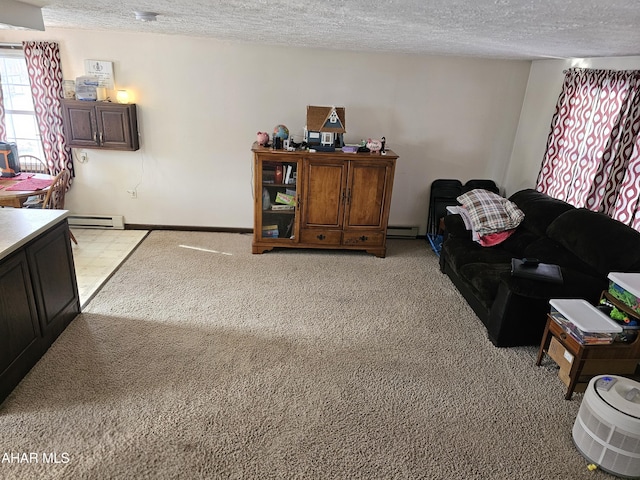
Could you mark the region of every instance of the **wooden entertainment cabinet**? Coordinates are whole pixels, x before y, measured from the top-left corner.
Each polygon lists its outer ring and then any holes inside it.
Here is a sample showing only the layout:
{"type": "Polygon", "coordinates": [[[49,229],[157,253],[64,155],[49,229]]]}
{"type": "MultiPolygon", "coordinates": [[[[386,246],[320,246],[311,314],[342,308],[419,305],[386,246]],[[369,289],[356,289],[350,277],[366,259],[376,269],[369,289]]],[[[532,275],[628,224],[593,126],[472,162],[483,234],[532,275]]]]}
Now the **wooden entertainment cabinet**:
{"type": "Polygon", "coordinates": [[[252,148],[254,156],[254,234],[252,249],[254,254],[259,254],[277,247],[364,250],[379,257],[386,256],[386,234],[397,155],[387,149],[386,155],[368,153],[320,152],[274,150],[254,144],[252,148]],[[291,202],[289,206],[281,202],[291,202]]]}

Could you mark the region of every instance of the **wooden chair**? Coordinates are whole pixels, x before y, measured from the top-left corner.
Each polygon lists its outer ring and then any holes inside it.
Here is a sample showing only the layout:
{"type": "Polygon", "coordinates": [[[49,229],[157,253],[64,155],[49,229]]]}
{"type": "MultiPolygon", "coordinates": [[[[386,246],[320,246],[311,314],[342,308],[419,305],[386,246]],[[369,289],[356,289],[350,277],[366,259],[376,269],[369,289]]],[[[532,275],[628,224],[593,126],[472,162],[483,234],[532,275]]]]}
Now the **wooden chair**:
{"type": "MultiPolygon", "coordinates": [[[[66,190],[66,186],[70,177],[70,172],[66,169],[62,171],[55,177],[51,186],[47,192],[41,208],[50,209],[64,209],[64,201],[66,190]]],[[[78,243],[71,231],[69,231],[71,240],[77,245],[78,243]]]]}
{"type": "Polygon", "coordinates": [[[20,155],[19,160],[20,170],[23,172],[36,173],[40,173],[49,174],[49,169],[46,163],[37,157],[30,155],[20,155]]]}

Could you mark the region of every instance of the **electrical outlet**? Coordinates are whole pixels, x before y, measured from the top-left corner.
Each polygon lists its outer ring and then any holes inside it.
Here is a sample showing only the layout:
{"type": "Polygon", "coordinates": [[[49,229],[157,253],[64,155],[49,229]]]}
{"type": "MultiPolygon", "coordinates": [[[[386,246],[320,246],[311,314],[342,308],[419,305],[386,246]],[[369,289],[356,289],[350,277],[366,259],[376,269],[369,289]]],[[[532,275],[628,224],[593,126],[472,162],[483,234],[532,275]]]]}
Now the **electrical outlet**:
{"type": "Polygon", "coordinates": [[[130,197],[130,198],[135,199],[137,198],[137,191],[135,190],[128,190],[127,192],[129,193],[130,197]]]}
{"type": "Polygon", "coordinates": [[[82,163],[86,163],[88,160],[88,156],[87,152],[80,152],[79,155],[79,162],[82,163]]]}

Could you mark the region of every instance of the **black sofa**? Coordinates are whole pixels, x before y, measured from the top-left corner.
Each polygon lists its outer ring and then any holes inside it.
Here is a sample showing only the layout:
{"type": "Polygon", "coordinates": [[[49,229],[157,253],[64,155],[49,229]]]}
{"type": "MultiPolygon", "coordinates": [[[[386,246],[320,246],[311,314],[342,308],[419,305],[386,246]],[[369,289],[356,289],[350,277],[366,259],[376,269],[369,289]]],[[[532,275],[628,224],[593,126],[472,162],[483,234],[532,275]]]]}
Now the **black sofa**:
{"type": "Polygon", "coordinates": [[[440,257],[440,270],[447,274],[487,329],[489,338],[495,346],[503,347],[540,344],[551,298],[582,298],[596,305],[602,291],[608,288],[608,272],[640,272],[640,233],[606,215],[575,207],[531,189],[525,189],[509,197],[525,214],[524,220],[506,241],[491,247],[483,247],[473,241],[460,215],[449,215],[444,218],[446,231],[440,257]],[[543,263],[558,264],[561,268],[564,283],[560,284],[511,276],[511,258],[537,257],[543,263]]]}

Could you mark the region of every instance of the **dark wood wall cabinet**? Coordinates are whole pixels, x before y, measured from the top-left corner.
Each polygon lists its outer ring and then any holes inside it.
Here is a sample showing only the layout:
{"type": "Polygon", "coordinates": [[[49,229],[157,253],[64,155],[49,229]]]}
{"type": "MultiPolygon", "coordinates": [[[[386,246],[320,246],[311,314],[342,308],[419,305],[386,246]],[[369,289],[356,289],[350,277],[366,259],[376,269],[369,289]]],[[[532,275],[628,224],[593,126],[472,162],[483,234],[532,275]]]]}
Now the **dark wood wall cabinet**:
{"type": "MultiPolygon", "coordinates": [[[[5,399],[69,324],[81,312],[67,220],[64,216],[60,221],[47,228],[0,260],[0,345],[0,403],[5,399]]],[[[25,210],[21,209],[3,209],[0,214],[4,215],[6,210],[25,210]]]]}
{"type": "Polygon", "coordinates": [[[68,145],[75,148],[123,150],[134,151],[139,149],[139,145],[136,104],[121,104],[117,103],[73,100],[62,100],[64,129],[68,145]]]}
{"type": "Polygon", "coordinates": [[[253,144],[255,181],[254,235],[252,251],[259,254],[277,247],[364,250],[379,257],[386,256],[386,234],[396,161],[398,157],[390,150],[385,155],[366,153],[287,151],[269,149],[253,144]]]}

